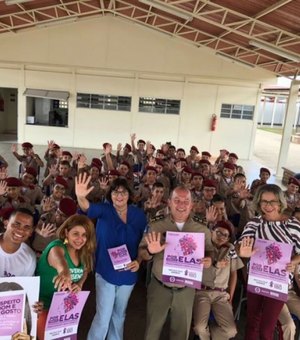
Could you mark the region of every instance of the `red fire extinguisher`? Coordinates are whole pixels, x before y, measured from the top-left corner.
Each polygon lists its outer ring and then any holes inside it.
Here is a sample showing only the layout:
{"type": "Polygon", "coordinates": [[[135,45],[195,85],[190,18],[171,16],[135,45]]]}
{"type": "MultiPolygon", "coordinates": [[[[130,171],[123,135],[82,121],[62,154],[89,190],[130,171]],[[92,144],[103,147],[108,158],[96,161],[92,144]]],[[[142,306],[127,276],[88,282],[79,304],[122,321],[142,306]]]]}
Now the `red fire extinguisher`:
{"type": "Polygon", "coordinates": [[[4,100],[1,94],[0,95],[0,111],[4,111],[4,100]]]}
{"type": "Polygon", "coordinates": [[[211,131],[215,131],[216,129],[217,121],[217,117],[214,113],[212,116],[211,125],[211,131]]]}

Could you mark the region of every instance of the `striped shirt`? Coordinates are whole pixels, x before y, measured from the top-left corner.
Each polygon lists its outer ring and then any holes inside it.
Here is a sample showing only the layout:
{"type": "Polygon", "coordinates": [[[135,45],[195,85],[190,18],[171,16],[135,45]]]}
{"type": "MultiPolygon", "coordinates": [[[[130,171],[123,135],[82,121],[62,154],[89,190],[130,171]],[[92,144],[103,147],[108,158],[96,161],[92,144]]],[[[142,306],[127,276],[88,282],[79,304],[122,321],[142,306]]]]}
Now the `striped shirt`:
{"type": "Polygon", "coordinates": [[[293,246],[293,253],[298,255],[300,252],[300,222],[296,218],[292,217],[286,220],[280,221],[269,221],[265,220],[260,216],[254,218],[247,223],[241,236],[238,241],[239,242],[245,237],[251,237],[255,239],[257,238],[267,240],[272,240],[278,242],[292,244],[293,246]]]}

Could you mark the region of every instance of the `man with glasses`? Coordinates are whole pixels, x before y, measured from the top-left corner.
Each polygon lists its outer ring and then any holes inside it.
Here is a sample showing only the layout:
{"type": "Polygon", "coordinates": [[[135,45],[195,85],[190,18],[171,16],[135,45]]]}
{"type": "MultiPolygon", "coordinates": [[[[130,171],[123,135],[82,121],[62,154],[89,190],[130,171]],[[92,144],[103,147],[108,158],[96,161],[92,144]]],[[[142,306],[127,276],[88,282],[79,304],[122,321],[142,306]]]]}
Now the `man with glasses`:
{"type": "Polygon", "coordinates": [[[212,233],[212,242],[214,251],[213,264],[212,266],[203,270],[202,285],[201,290],[196,291],[193,315],[195,334],[199,336],[202,340],[217,340],[226,340],[234,337],[237,332],[232,307],[232,302],[237,281],[237,270],[243,267],[243,263],[237,255],[234,246],[229,241],[232,236],[232,229],[230,224],[226,221],[218,221],[213,228],[212,233]],[[212,312],[215,322],[210,325],[209,320],[212,312]]]}
{"type": "Polygon", "coordinates": [[[19,208],[12,213],[5,228],[5,232],[0,237],[0,277],[21,276],[33,276],[36,268],[36,257],[34,252],[26,243],[26,242],[32,234],[34,229],[32,213],[28,210],[23,208],[19,208]]]}

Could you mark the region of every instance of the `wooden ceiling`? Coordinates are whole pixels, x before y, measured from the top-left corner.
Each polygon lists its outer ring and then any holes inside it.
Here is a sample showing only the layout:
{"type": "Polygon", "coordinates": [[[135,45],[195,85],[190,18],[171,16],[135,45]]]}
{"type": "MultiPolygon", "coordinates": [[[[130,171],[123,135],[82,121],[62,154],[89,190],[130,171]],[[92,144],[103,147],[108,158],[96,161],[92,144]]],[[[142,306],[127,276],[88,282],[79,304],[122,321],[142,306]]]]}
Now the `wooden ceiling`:
{"type": "Polygon", "coordinates": [[[281,76],[293,78],[299,74],[300,68],[300,0],[158,0],[24,0],[0,0],[0,33],[17,32],[26,28],[65,22],[91,17],[109,15],[126,18],[134,22],[177,38],[182,39],[198,47],[204,46],[213,49],[217,55],[251,66],[260,67],[281,76]],[[264,45],[255,46],[260,43],[264,45]]]}

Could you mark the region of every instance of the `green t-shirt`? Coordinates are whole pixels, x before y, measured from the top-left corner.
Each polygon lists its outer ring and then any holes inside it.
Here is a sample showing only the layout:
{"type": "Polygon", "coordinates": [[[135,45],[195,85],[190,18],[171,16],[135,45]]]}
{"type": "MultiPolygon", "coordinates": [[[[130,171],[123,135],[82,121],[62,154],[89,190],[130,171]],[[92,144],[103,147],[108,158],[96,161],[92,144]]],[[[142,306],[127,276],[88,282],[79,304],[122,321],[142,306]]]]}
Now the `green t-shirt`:
{"type": "Polygon", "coordinates": [[[53,247],[58,246],[64,248],[64,256],[69,268],[71,275],[72,282],[77,282],[83,277],[84,267],[81,263],[77,266],[75,266],[70,257],[66,245],[60,240],[54,240],[46,247],[41,256],[38,262],[36,272],[37,276],[40,276],[40,301],[44,301],[44,308],[49,310],[53,295],[57,291],[54,287],[53,278],[58,274],[56,269],[49,265],[48,260],[48,256],[49,252],[53,247]]]}

